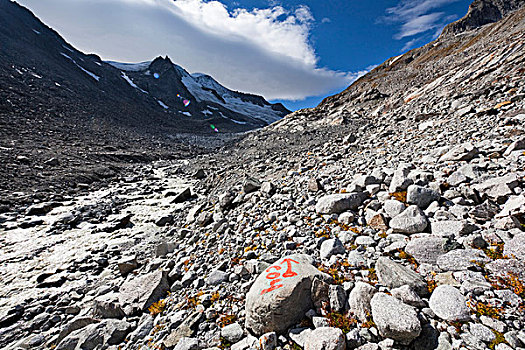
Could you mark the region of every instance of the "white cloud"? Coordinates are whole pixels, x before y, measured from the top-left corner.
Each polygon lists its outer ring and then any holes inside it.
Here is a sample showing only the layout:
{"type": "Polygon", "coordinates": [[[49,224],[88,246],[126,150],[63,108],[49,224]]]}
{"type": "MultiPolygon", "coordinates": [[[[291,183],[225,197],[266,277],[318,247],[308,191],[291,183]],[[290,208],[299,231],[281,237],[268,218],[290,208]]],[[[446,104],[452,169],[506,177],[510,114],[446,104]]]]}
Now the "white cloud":
{"type": "Polygon", "coordinates": [[[232,89],[260,94],[269,99],[286,99],[295,100],[318,95],[346,87],[359,73],[336,72],[326,68],[318,67],[318,57],[309,40],[311,27],[315,19],[307,6],[300,6],[291,11],[277,4],[269,8],[248,10],[243,8],[229,9],[220,1],[185,0],[19,0],[22,4],[34,11],[36,15],[64,36],[69,42],[83,51],[96,53],[105,59],[128,62],[138,62],[151,59],[158,55],[169,55],[173,61],[192,72],[203,72],[213,76],[219,81],[232,89]]]}
{"type": "MultiPolygon", "coordinates": [[[[445,16],[445,12],[436,10],[460,0],[403,0],[396,6],[386,10],[387,15],[381,19],[388,23],[401,23],[400,31],[393,36],[398,40],[429,32],[434,31],[432,38],[437,37],[445,25],[457,17],[455,16],[445,16]]],[[[421,38],[414,38],[405,44],[404,50],[408,49],[421,40],[421,38]]]]}
{"type": "Polygon", "coordinates": [[[442,18],[444,12],[435,12],[430,14],[422,15],[412,18],[402,25],[400,32],[393,37],[399,39],[412,36],[429,31],[430,30],[436,28],[436,21],[442,18]]]}
{"type": "Polygon", "coordinates": [[[407,51],[413,48],[420,42],[422,38],[416,38],[411,40],[406,43],[405,44],[401,50],[403,52],[407,51]]]}
{"type": "Polygon", "coordinates": [[[391,15],[400,16],[404,18],[413,18],[427,13],[431,10],[436,9],[448,4],[459,1],[460,0],[402,0],[397,6],[387,9],[387,13],[391,15]]]}

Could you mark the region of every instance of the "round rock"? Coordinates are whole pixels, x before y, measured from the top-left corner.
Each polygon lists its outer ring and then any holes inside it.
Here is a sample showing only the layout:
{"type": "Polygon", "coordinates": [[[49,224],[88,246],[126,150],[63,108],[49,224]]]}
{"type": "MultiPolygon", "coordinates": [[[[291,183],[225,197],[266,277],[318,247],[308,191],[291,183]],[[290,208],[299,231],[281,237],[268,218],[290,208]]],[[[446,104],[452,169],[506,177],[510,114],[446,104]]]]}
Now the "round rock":
{"type": "Polygon", "coordinates": [[[371,310],[370,302],[373,296],[377,291],[375,288],[368,284],[363,282],[356,282],[355,286],[350,293],[348,302],[349,302],[350,311],[361,321],[366,321],[367,317],[371,310]]]}
{"type": "Polygon", "coordinates": [[[218,285],[224,282],[227,282],[230,274],[219,270],[214,270],[206,279],[206,283],[209,285],[218,285]]]}
{"type": "Polygon", "coordinates": [[[390,288],[397,288],[405,285],[409,286],[420,295],[424,295],[428,294],[427,283],[423,281],[422,277],[420,275],[409,268],[397,263],[386,257],[380,257],[376,263],[376,270],[379,281],[381,284],[390,288]]]}
{"type": "Polygon", "coordinates": [[[244,332],[241,326],[237,323],[233,323],[233,324],[228,325],[221,329],[221,336],[226,340],[231,343],[235,343],[242,339],[244,335],[244,332]]]}
{"type": "Polygon", "coordinates": [[[468,269],[470,267],[474,267],[478,264],[484,264],[490,262],[490,260],[483,251],[476,249],[457,249],[442,255],[437,258],[437,264],[442,270],[447,271],[459,271],[468,269]]]}
{"type": "Polygon", "coordinates": [[[470,319],[470,311],[466,304],[465,298],[458,289],[449,285],[441,285],[434,290],[429,300],[429,305],[433,312],[439,317],[447,321],[464,321],[470,319]]]}
{"type": "Polygon", "coordinates": [[[446,238],[429,236],[430,237],[421,237],[412,239],[405,247],[405,251],[416,259],[418,263],[422,264],[423,263],[431,264],[435,265],[437,262],[437,258],[447,252],[445,248],[446,247],[447,239],[446,238]]]}

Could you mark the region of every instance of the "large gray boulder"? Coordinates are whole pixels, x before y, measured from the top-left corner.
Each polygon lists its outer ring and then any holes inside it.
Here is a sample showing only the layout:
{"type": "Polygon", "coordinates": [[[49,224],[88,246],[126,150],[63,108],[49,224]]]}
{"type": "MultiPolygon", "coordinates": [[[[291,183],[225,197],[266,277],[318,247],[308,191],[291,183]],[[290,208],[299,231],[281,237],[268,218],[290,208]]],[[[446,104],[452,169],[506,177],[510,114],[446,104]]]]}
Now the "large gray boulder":
{"type": "Polygon", "coordinates": [[[440,157],[439,162],[451,161],[468,161],[474,158],[478,153],[479,155],[479,150],[470,143],[463,143],[465,144],[458,145],[454,147],[444,155],[440,157]]]}
{"type": "Polygon", "coordinates": [[[377,327],[380,335],[386,338],[390,338],[402,344],[406,345],[419,336],[421,332],[421,325],[414,308],[385,293],[376,293],[371,301],[372,315],[373,320],[377,327]]]}
{"type": "Polygon", "coordinates": [[[58,350],[71,350],[76,349],[91,350],[101,346],[114,345],[119,344],[124,341],[126,335],[130,332],[132,325],[126,321],[118,320],[105,320],[99,323],[90,324],[85,327],[72,332],[59,342],[56,348],[58,350]]]}
{"type": "Polygon", "coordinates": [[[504,176],[487,180],[482,183],[473,186],[483,197],[487,197],[496,201],[497,203],[502,204],[506,201],[508,197],[514,194],[513,189],[519,185],[519,177],[515,174],[510,174],[505,176],[504,176]]]}
{"type": "Polygon", "coordinates": [[[206,284],[211,285],[218,285],[222,283],[227,282],[229,277],[229,273],[222,271],[218,270],[214,270],[216,271],[211,272],[209,276],[205,279],[206,284]]]}
{"type": "Polygon", "coordinates": [[[393,193],[394,192],[403,191],[407,189],[409,185],[413,184],[413,180],[409,178],[409,174],[411,169],[413,169],[413,165],[405,163],[401,163],[395,171],[389,186],[389,192],[393,193]]]}
{"type": "Polygon", "coordinates": [[[246,296],[246,327],[258,336],[268,332],[282,333],[289,327],[297,323],[304,317],[306,312],[313,307],[311,292],[312,282],[315,277],[325,280],[330,280],[329,276],[322,273],[311,264],[311,258],[305,255],[291,255],[280,259],[266,269],[257,278],[246,296]]]}
{"type": "Polygon", "coordinates": [[[521,261],[514,259],[498,259],[485,264],[485,269],[491,273],[496,276],[503,277],[507,277],[510,275],[508,274],[518,276],[521,280],[525,280],[525,261],[521,261]]]}
{"type": "Polygon", "coordinates": [[[424,209],[433,202],[439,200],[440,194],[434,190],[416,185],[410,185],[407,190],[407,203],[416,205],[420,208],[424,209]]]}
{"type": "Polygon", "coordinates": [[[258,179],[251,177],[246,177],[243,183],[243,190],[245,194],[247,194],[256,191],[260,189],[262,184],[261,183],[258,179]]]}
{"type": "Polygon", "coordinates": [[[315,207],[317,214],[331,214],[335,213],[338,214],[350,210],[356,209],[362,202],[366,196],[362,193],[357,193],[334,194],[321,197],[318,201],[315,207]]]}
{"type": "Polygon", "coordinates": [[[435,265],[439,256],[444,254],[448,251],[446,251],[447,238],[429,236],[425,237],[414,238],[407,244],[404,250],[409,254],[413,256],[419,264],[425,263],[435,265]]]}
{"type": "Polygon", "coordinates": [[[371,313],[371,307],[370,303],[373,296],[378,291],[374,287],[366,283],[362,282],[356,282],[355,286],[350,293],[348,301],[350,310],[357,318],[363,322],[367,320],[367,316],[371,313]]]}
{"type": "Polygon", "coordinates": [[[413,289],[409,285],[405,285],[397,288],[391,289],[391,294],[396,298],[406,304],[409,305],[420,308],[425,307],[425,303],[413,289]]]}
{"type": "Polygon", "coordinates": [[[420,295],[424,295],[428,294],[428,290],[426,282],[424,282],[420,275],[409,268],[397,263],[390,259],[385,257],[382,257],[378,259],[375,267],[379,282],[383,285],[391,289],[400,287],[407,284],[409,286],[420,295]]]}
{"type": "Polygon", "coordinates": [[[514,226],[518,228],[523,228],[521,220],[522,221],[525,216],[525,194],[523,193],[518,196],[511,196],[505,203],[502,210],[498,213],[495,218],[502,219],[498,221],[505,222],[509,222],[509,226],[513,228],[514,226]]]}
{"type": "Polygon", "coordinates": [[[241,326],[241,325],[235,322],[235,323],[228,325],[221,329],[221,335],[226,341],[231,343],[235,343],[242,339],[244,335],[244,331],[241,326]]]}
{"type": "Polygon", "coordinates": [[[186,337],[182,337],[179,341],[173,350],[198,350],[202,349],[202,346],[200,346],[199,340],[195,338],[186,337]]]}
{"type": "Polygon", "coordinates": [[[521,233],[523,234],[517,234],[515,237],[505,244],[504,251],[504,255],[506,255],[510,257],[514,257],[519,260],[524,261],[525,261],[525,233],[521,233]]]}
{"type": "Polygon", "coordinates": [[[437,264],[442,270],[447,271],[456,271],[465,270],[471,267],[475,267],[476,265],[488,263],[490,260],[483,251],[476,249],[456,249],[458,250],[453,250],[437,258],[437,264]]]}
{"type": "Polygon", "coordinates": [[[442,236],[446,237],[451,236],[458,236],[467,235],[473,232],[477,229],[476,225],[470,224],[463,220],[444,220],[440,221],[436,221],[431,223],[431,231],[433,235],[438,236],[442,236]]]}
{"type": "Polygon", "coordinates": [[[70,334],[91,324],[99,323],[101,321],[90,317],[82,316],[78,316],[73,319],[63,328],[61,330],[56,340],[57,345],[62,340],[70,334]]]}
{"type": "Polygon", "coordinates": [[[383,209],[387,218],[391,218],[395,217],[403,212],[406,208],[406,207],[405,203],[396,200],[390,199],[391,200],[386,200],[383,206],[383,209]]]}
{"type": "Polygon", "coordinates": [[[127,281],[120,287],[119,294],[119,302],[121,306],[126,314],[131,314],[136,310],[145,310],[155,302],[161,299],[169,289],[168,279],[167,277],[168,273],[164,271],[156,271],[127,281]]]}
{"type": "Polygon", "coordinates": [[[329,327],[321,327],[314,330],[309,334],[307,339],[304,345],[304,350],[346,350],[346,342],[345,337],[341,329],[337,328],[329,327]]]}
{"type": "Polygon", "coordinates": [[[93,316],[100,318],[122,318],[125,316],[124,312],[119,304],[118,299],[119,295],[116,293],[108,293],[95,298],[93,305],[93,316]]]}
{"type": "Polygon", "coordinates": [[[447,321],[465,321],[470,319],[470,312],[468,307],[467,307],[465,298],[457,288],[449,285],[441,285],[434,290],[429,300],[429,305],[433,312],[439,317],[447,321]]]}
{"type": "Polygon", "coordinates": [[[411,205],[405,210],[400,214],[395,217],[390,221],[389,225],[393,230],[395,232],[410,234],[422,232],[424,231],[428,224],[425,214],[421,211],[417,205],[411,205]]]}

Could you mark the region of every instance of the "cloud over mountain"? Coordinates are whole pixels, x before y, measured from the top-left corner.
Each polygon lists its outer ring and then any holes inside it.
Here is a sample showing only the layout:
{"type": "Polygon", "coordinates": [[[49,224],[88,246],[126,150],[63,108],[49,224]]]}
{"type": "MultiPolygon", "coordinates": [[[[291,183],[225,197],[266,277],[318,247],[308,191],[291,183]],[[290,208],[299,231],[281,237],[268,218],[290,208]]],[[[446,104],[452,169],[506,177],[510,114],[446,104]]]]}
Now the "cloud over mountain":
{"type": "Polygon", "coordinates": [[[391,7],[386,10],[386,15],[380,21],[392,24],[399,24],[401,29],[394,35],[394,39],[399,40],[412,37],[412,39],[405,44],[403,51],[412,48],[417,44],[427,39],[420,36],[431,31],[431,38],[435,39],[446,25],[458,17],[454,15],[448,15],[444,12],[439,10],[443,7],[460,0],[402,0],[395,7],[391,7]]]}
{"type": "Polygon", "coordinates": [[[177,63],[191,71],[211,74],[219,81],[232,89],[260,94],[269,99],[287,99],[294,100],[322,94],[345,87],[357,77],[359,73],[338,72],[318,66],[319,59],[309,40],[310,32],[315,20],[309,8],[303,5],[290,10],[280,6],[259,9],[229,8],[219,1],[189,0],[76,0],[49,0],[45,2],[34,0],[20,0],[22,4],[34,11],[42,20],[54,28],[73,44],[86,52],[94,52],[106,59],[131,62],[140,62],[158,55],[169,55],[177,63]]]}

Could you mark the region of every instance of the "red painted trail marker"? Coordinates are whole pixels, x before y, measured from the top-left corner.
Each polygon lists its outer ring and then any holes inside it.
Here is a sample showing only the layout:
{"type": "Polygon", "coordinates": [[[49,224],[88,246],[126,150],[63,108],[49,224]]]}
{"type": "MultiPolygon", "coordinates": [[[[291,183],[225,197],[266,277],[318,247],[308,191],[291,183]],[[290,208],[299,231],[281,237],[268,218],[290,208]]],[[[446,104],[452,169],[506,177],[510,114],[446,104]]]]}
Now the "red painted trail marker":
{"type": "Polygon", "coordinates": [[[287,269],[282,275],[278,271],[281,270],[281,266],[273,265],[266,269],[265,272],[268,273],[265,278],[271,280],[270,284],[270,288],[264,289],[261,292],[261,296],[267,293],[280,288],[285,285],[277,283],[284,281],[279,277],[287,278],[291,278],[298,275],[292,269],[292,263],[300,264],[298,262],[292,259],[287,258],[282,261],[279,265],[287,264],[287,269]],[[270,272],[275,269],[276,271],[270,272]]]}

